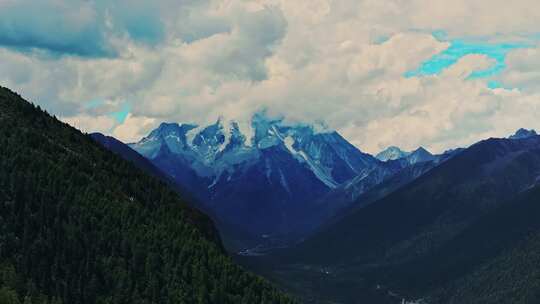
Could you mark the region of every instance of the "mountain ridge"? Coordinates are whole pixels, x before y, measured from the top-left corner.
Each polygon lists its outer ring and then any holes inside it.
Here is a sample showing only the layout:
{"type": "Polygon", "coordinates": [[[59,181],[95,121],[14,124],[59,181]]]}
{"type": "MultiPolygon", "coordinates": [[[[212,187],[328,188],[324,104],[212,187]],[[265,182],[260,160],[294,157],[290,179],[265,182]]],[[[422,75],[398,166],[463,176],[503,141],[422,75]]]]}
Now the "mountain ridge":
{"type": "Polygon", "coordinates": [[[385,149],[384,150],[379,152],[375,157],[380,160],[383,161],[394,160],[398,159],[403,158],[410,154],[412,152],[406,152],[400,149],[399,147],[395,146],[390,146],[385,149]]]}
{"type": "MultiPolygon", "coordinates": [[[[447,192],[461,184],[465,185],[469,181],[475,176],[482,176],[489,181],[492,177],[503,178],[500,174],[503,174],[504,170],[514,170],[512,163],[513,160],[519,161],[520,154],[514,154],[513,150],[535,151],[540,143],[540,136],[518,140],[494,139],[490,139],[482,141],[474,145],[433,169],[424,174],[414,181],[405,189],[402,188],[370,206],[371,211],[382,212],[387,202],[400,210],[405,208],[405,204],[397,201],[410,200],[409,197],[418,190],[414,190],[424,183],[429,184],[432,190],[447,184],[441,184],[441,178],[437,177],[441,174],[447,175],[449,178],[447,183],[452,186],[445,190],[447,192]],[[456,170],[453,164],[459,164],[459,168],[465,170],[456,170]],[[501,158],[500,155],[507,155],[512,158],[501,158]],[[464,172],[470,172],[466,175],[464,172]]],[[[506,185],[507,189],[515,189],[511,191],[518,191],[525,190],[519,187],[526,187],[527,182],[534,182],[536,177],[535,173],[527,169],[527,176],[520,177],[516,176],[516,182],[506,185]]],[[[411,202],[407,203],[416,210],[422,206],[426,212],[431,209],[427,201],[425,206],[411,202]]],[[[397,212],[392,218],[405,225],[413,224],[404,219],[399,219],[398,214],[404,214],[397,212]]],[[[483,208],[490,208],[490,201],[485,201],[483,208]]],[[[357,222],[362,223],[362,220],[350,218],[350,223],[357,222]]],[[[433,207],[435,212],[444,206],[440,204],[433,207]]],[[[478,183],[478,191],[482,191],[483,185],[478,183]]],[[[508,194],[504,194],[500,199],[508,198],[508,194]]],[[[471,216],[463,214],[463,220],[471,216]]],[[[403,232],[404,230],[397,229],[396,232],[403,232]]],[[[440,195],[433,192],[436,197],[440,197],[440,195]]],[[[496,191],[502,193],[502,188],[496,191]]],[[[371,220],[367,220],[363,222],[371,222],[371,220]]],[[[380,224],[376,225],[381,229],[380,224]]],[[[532,157],[537,154],[532,153],[532,157]]],[[[526,164],[530,164],[529,159],[526,164]]],[[[524,165],[520,164],[521,169],[524,165]]],[[[375,218],[379,218],[378,214],[375,218]]]]}
{"type": "Polygon", "coordinates": [[[255,114],[252,119],[250,131],[246,133],[245,126],[241,128],[239,122],[219,120],[215,123],[207,126],[196,126],[191,124],[163,123],[140,141],[129,146],[144,156],[179,183],[191,185],[209,210],[213,210],[219,218],[226,222],[239,224],[254,235],[288,234],[292,232],[302,234],[308,227],[303,227],[295,220],[310,203],[325,193],[369,168],[380,166],[381,162],[370,155],[362,152],[348,142],[335,131],[317,132],[313,126],[300,124],[293,126],[287,125],[280,119],[272,119],[260,114],[255,114]]]}
{"type": "Polygon", "coordinates": [[[0,88],[0,204],[2,247],[0,254],[0,300],[10,299],[11,303],[27,302],[34,303],[209,303],[258,303],[267,302],[292,303],[291,299],[260,278],[243,270],[226,255],[214,226],[207,216],[192,208],[163,182],[152,176],[144,173],[133,164],[106,149],[89,136],[50,116],[8,89],[0,88]]]}

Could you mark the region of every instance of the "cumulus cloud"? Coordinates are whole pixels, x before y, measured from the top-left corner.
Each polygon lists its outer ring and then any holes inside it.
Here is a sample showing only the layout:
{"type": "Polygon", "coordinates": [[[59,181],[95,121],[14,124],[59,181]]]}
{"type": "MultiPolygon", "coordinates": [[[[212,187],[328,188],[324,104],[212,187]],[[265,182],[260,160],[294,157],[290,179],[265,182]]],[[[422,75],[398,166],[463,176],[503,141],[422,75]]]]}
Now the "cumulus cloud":
{"type": "Polygon", "coordinates": [[[516,51],[510,54],[507,59],[507,63],[508,69],[497,79],[505,86],[516,88],[529,93],[540,92],[540,49],[538,45],[534,48],[529,48],[516,51]]]}
{"type": "Polygon", "coordinates": [[[159,12],[157,7],[150,2],[136,1],[125,2],[121,1],[86,1],[82,0],[62,1],[41,1],[23,0],[17,1],[7,0],[0,2],[0,45],[27,51],[45,51],[57,55],[69,54],[87,57],[111,57],[117,55],[119,39],[127,36],[133,41],[155,44],[161,40],[164,34],[159,12]]]}
{"type": "Polygon", "coordinates": [[[105,116],[92,116],[83,114],[79,115],[70,117],[60,117],[60,119],[69,124],[79,129],[84,132],[90,133],[94,132],[109,133],[115,124],[115,122],[113,118],[105,116]]]}
{"type": "Polygon", "coordinates": [[[150,118],[146,117],[133,117],[130,113],[128,115],[123,123],[119,125],[112,131],[112,135],[125,141],[126,143],[135,142],[139,140],[143,137],[147,135],[155,125],[156,123],[155,119],[150,118]]]}
{"type": "Polygon", "coordinates": [[[519,127],[539,128],[533,115],[538,114],[539,49],[533,32],[540,14],[536,0],[519,0],[510,5],[501,0],[459,0],[451,2],[440,0],[339,1],[319,0],[268,0],[246,1],[239,0],[85,1],[44,0],[38,1],[0,1],[0,84],[10,87],[68,121],[88,131],[104,131],[126,141],[137,140],[162,121],[209,123],[220,117],[245,121],[255,112],[265,109],[269,115],[283,116],[287,122],[324,122],[329,128],[336,129],[361,149],[373,153],[391,144],[410,150],[422,145],[437,152],[450,147],[466,145],[488,136],[503,136],[519,127]],[[528,44],[528,48],[509,50],[504,73],[488,79],[471,79],[471,73],[485,70],[498,63],[480,54],[465,56],[439,74],[407,77],[407,72],[417,69],[423,62],[449,48],[452,38],[494,43],[517,42],[528,44]],[[128,105],[131,113],[120,123],[110,115],[128,105]],[[508,89],[488,89],[487,80],[498,80],[508,89]],[[431,33],[436,30],[447,32],[448,41],[437,40],[431,33]],[[51,18],[37,18],[44,14],[51,18]]]}

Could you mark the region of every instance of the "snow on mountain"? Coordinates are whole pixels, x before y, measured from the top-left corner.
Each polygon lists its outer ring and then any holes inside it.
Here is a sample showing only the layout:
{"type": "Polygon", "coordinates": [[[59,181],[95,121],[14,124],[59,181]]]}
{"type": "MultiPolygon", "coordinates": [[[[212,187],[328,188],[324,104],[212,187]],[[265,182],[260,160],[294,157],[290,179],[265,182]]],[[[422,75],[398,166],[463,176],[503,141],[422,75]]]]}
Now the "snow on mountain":
{"type": "Polygon", "coordinates": [[[222,231],[233,231],[228,237],[237,241],[239,235],[255,241],[263,235],[286,235],[297,239],[319,226],[333,214],[337,214],[346,208],[353,208],[358,198],[385,181],[396,179],[396,185],[417,178],[407,168],[419,164],[421,168],[431,168],[460,152],[449,152],[442,155],[434,155],[422,147],[408,153],[396,147],[390,147],[378,154],[376,158],[357,149],[336,132],[304,124],[291,125],[280,119],[269,118],[263,113],[258,113],[248,122],[231,121],[220,119],[213,124],[202,126],[191,124],[163,123],[140,141],[129,145],[180,184],[191,190],[203,204],[202,208],[212,213],[222,231]]]}
{"type": "Polygon", "coordinates": [[[411,153],[409,152],[405,152],[403,151],[399,148],[395,146],[390,146],[376,155],[376,158],[382,161],[394,160],[399,159],[405,157],[411,153]]]}
{"type": "Polygon", "coordinates": [[[279,119],[268,118],[263,112],[254,115],[249,123],[221,120],[208,126],[198,126],[190,124],[163,123],[146,137],[130,146],[151,161],[181,184],[199,185],[196,191],[201,199],[216,215],[222,222],[233,223],[238,228],[258,234],[288,233],[299,229],[295,222],[302,212],[319,197],[365,171],[379,166],[381,162],[370,155],[363,153],[334,131],[321,132],[313,126],[304,124],[290,125],[279,119]]]}
{"type": "Polygon", "coordinates": [[[411,152],[406,152],[395,146],[391,146],[376,155],[376,158],[384,162],[398,160],[402,160],[406,161],[410,165],[412,165],[420,162],[431,161],[436,160],[437,156],[435,156],[425,149],[426,148],[421,147],[411,152]]]}
{"type": "Polygon", "coordinates": [[[316,133],[313,127],[306,125],[288,126],[283,124],[282,120],[272,120],[261,114],[257,114],[253,117],[251,125],[254,130],[252,137],[248,137],[241,133],[238,122],[233,121],[225,122],[220,119],[214,124],[202,128],[191,124],[163,123],[139,142],[129,145],[134,149],[149,159],[156,158],[162,146],[166,145],[171,154],[181,155],[201,176],[219,176],[226,171],[234,170],[235,165],[258,159],[262,151],[277,146],[284,148],[300,163],[304,164],[311,171],[326,185],[332,188],[358,174],[366,167],[373,166],[377,161],[369,155],[361,152],[345,140],[336,132],[316,133]]]}

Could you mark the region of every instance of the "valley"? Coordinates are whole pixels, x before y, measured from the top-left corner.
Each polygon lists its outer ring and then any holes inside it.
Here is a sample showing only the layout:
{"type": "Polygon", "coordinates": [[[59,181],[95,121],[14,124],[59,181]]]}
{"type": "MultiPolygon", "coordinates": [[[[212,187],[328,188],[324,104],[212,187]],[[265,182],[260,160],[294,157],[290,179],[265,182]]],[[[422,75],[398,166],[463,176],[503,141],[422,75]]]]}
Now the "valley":
{"type": "MultiPolygon", "coordinates": [[[[460,249],[460,239],[471,238],[472,242],[486,241],[487,235],[468,232],[510,206],[513,199],[537,185],[540,168],[540,138],[533,131],[519,130],[507,139],[488,139],[466,148],[458,148],[436,156],[422,148],[406,153],[393,147],[375,157],[357,150],[334,131],[318,133],[310,125],[286,126],[279,120],[270,120],[261,114],[254,117],[251,126],[255,135],[251,139],[241,133],[236,122],[219,122],[208,127],[187,127],[201,132],[192,134],[182,131],[182,124],[163,124],[140,142],[129,145],[163,170],[178,172],[187,167],[195,173],[199,186],[191,189],[205,203],[198,207],[213,215],[231,252],[237,262],[269,279],[285,290],[298,295],[307,303],[451,303],[456,299],[447,297],[446,289],[460,289],[460,281],[476,280],[471,273],[508,254],[526,234],[514,235],[514,242],[495,247],[487,254],[486,248],[469,245],[460,249]],[[467,256],[448,254],[456,250],[469,250],[467,256]],[[233,230],[224,222],[238,224],[233,230]]],[[[534,223],[525,225],[531,234],[538,231],[534,223]]],[[[170,173],[172,179],[181,175],[170,173]]]]}
{"type": "MultiPolygon", "coordinates": [[[[241,287],[265,290],[262,294],[245,296],[272,299],[271,303],[293,303],[291,299],[274,289],[273,285],[298,298],[299,302],[317,304],[354,303],[499,303],[511,298],[514,303],[532,303],[540,294],[537,284],[539,253],[540,225],[536,218],[540,211],[540,136],[523,128],[507,138],[490,138],[466,147],[435,155],[422,148],[407,153],[393,147],[375,157],[360,151],[334,131],[318,130],[308,125],[292,126],[260,114],[253,117],[251,139],[240,131],[239,123],[219,121],[207,127],[186,124],[164,123],[139,142],[130,144],[96,133],[88,137],[56,121],[8,90],[2,89],[3,126],[42,144],[26,143],[11,135],[3,138],[25,145],[52,167],[51,155],[72,163],[79,158],[80,173],[64,171],[80,180],[81,186],[98,182],[95,178],[108,178],[110,187],[120,187],[108,199],[144,204],[135,209],[151,217],[145,227],[166,222],[180,238],[176,242],[182,242],[182,233],[192,225],[202,233],[189,236],[190,245],[177,250],[197,250],[198,243],[211,258],[206,263],[232,263],[227,274],[212,273],[214,268],[194,270],[216,280],[217,276],[252,276],[232,264],[236,263],[266,278],[270,284],[253,276],[260,287],[241,287]],[[154,187],[169,192],[149,207],[145,207],[148,196],[154,187]],[[130,180],[148,184],[131,185],[116,179],[115,174],[130,175],[130,180]],[[102,161],[117,167],[94,169],[102,161]],[[35,127],[47,130],[44,136],[34,132],[35,127]],[[56,138],[51,146],[40,137],[56,138]],[[26,118],[16,121],[10,119],[15,114],[26,118]],[[168,199],[182,201],[168,205],[164,203],[168,199]]],[[[10,204],[26,204],[28,200],[15,189],[2,192],[4,199],[3,217],[17,216],[10,204]]],[[[37,273],[25,271],[25,265],[7,253],[1,258],[23,280],[38,279],[37,273]]],[[[61,295],[56,288],[40,280],[41,297],[55,296],[68,302],[81,295],[71,292],[61,295]]],[[[95,297],[111,297],[119,287],[109,278],[96,282],[105,292],[95,297]]],[[[93,217],[114,216],[115,211],[107,215],[80,200],[78,211],[93,217]]],[[[185,300],[196,297],[188,273],[185,283],[176,287],[186,291],[185,300]]],[[[226,302],[242,296],[223,290],[208,292],[226,302]]],[[[156,299],[169,297],[138,287],[128,290],[156,299]]],[[[87,272],[89,277],[104,276],[101,262],[95,261],[95,267],[87,272]]],[[[55,250],[42,257],[53,261],[62,259],[55,250]]],[[[29,244],[51,236],[37,232],[29,244]]],[[[59,279],[69,286],[77,283],[68,275],[59,279]]],[[[87,220],[71,214],[74,227],[87,220]]],[[[25,286],[5,285],[15,292],[25,292],[25,286]]],[[[43,216],[38,206],[26,205],[37,216],[43,216]]],[[[29,255],[27,248],[14,245],[13,250],[29,255]]],[[[130,235],[137,235],[139,230],[125,226],[130,235]]],[[[70,250],[73,240],[67,239],[63,250],[70,250]]],[[[29,261],[44,263],[42,259],[28,256],[29,261]]],[[[156,266],[164,277],[172,274],[156,266]]],[[[53,194],[63,198],[62,187],[53,194]]],[[[2,183],[13,183],[8,175],[2,183]]],[[[161,227],[154,231],[163,238],[161,227]]],[[[128,253],[120,259],[135,258],[128,253]]],[[[124,266],[115,263],[118,272],[124,266]]],[[[83,245],[90,241],[81,236],[83,245]]],[[[153,238],[143,242],[160,242],[153,238]]],[[[15,235],[23,231],[6,232],[15,235]]],[[[176,254],[165,259],[179,258],[176,254]]]]}
{"type": "Polygon", "coordinates": [[[236,265],[225,251],[219,234],[210,218],[193,207],[193,201],[178,188],[174,188],[149,162],[122,144],[109,138],[98,137],[124,154],[125,160],[96,143],[95,139],[61,122],[6,88],[0,88],[0,222],[0,303],[18,303],[22,298],[27,303],[266,303],[295,303],[294,299],[277,290],[272,284],[236,265]]]}
{"type": "Polygon", "coordinates": [[[536,0],[292,0],[123,0],[0,0],[0,304],[540,304],[540,132],[540,1],[536,0]]]}

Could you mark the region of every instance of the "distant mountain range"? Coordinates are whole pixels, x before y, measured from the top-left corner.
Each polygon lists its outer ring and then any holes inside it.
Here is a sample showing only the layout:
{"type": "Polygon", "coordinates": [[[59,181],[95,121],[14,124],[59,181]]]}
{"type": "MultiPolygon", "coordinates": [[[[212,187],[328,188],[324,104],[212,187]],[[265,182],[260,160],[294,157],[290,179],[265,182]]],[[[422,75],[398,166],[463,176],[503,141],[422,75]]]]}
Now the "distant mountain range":
{"type": "MultiPolygon", "coordinates": [[[[540,183],[540,137],[531,132],[518,132],[507,139],[490,139],[479,142],[436,165],[428,164],[427,171],[418,168],[421,174],[411,178],[409,182],[380,195],[380,187],[401,176],[397,175],[373,188],[363,200],[371,203],[365,207],[349,209],[343,216],[295,247],[278,252],[281,278],[286,281],[292,280],[289,275],[293,273],[296,286],[301,285],[298,264],[305,269],[326,269],[333,275],[321,277],[323,289],[315,292],[322,294],[336,292],[337,284],[357,285],[359,289],[374,289],[381,285],[404,298],[415,299],[423,298],[428,303],[532,303],[538,301],[538,269],[530,264],[540,260],[537,250],[540,237],[540,226],[531,214],[537,213],[540,183]],[[292,266],[284,266],[288,257],[292,266]]],[[[347,302],[355,293],[353,288],[333,298],[347,302]]],[[[305,271],[304,277],[314,280],[312,271],[305,271]]]]}
{"type": "Polygon", "coordinates": [[[191,189],[205,205],[204,209],[210,209],[223,223],[227,223],[258,238],[282,234],[302,233],[308,228],[297,220],[309,207],[311,203],[338,186],[366,171],[382,165],[377,159],[358,150],[335,132],[316,132],[311,125],[287,126],[280,120],[269,119],[262,114],[256,114],[249,127],[250,136],[241,131],[239,123],[219,121],[209,126],[201,127],[186,124],[164,123],[140,141],[129,146],[150,160],[153,164],[171,177],[178,183],[191,189]]]}
{"type": "Polygon", "coordinates": [[[163,123],[140,141],[129,145],[179,184],[191,190],[204,205],[201,209],[210,211],[222,225],[224,231],[236,231],[235,235],[225,235],[227,240],[244,238],[258,240],[284,236],[291,242],[303,237],[355,202],[360,195],[407,167],[424,162],[437,163],[441,156],[434,156],[422,147],[410,153],[401,152],[402,157],[392,156],[384,161],[362,152],[348,142],[335,131],[319,130],[309,125],[287,125],[282,119],[270,119],[263,113],[257,113],[248,124],[221,120],[209,126],[199,126],[191,124],[163,123]],[[336,196],[341,196],[340,202],[333,202],[336,196]]]}
{"type": "Polygon", "coordinates": [[[194,302],[209,303],[291,303],[295,302],[262,279],[235,265],[223,249],[222,237],[238,261],[305,299],[307,303],[373,303],[378,304],[417,303],[441,304],[462,303],[540,303],[540,136],[533,130],[520,129],[507,138],[492,138],[436,155],[421,147],[409,153],[393,146],[374,157],[357,149],[335,131],[323,130],[310,125],[291,125],[258,112],[249,123],[219,120],[208,126],[164,122],[137,143],[125,144],[101,133],[86,135],[62,123],[7,89],[0,88],[0,217],[0,301],[11,303],[49,301],[68,303],[194,302]]]}
{"type": "Polygon", "coordinates": [[[392,256],[386,257],[393,260],[408,260],[431,250],[430,246],[437,247],[437,242],[428,242],[423,238],[436,234],[439,242],[449,238],[480,216],[523,191],[535,186],[540,177],[540,135],[521,139],[491,139],[480,142],[468,148],[422,175],[406,186],[400,188],[367,207],[350,214],[330,229],[305,243],[307,252],[316,252],[324,260],[325,249],[329,249],[328,261],[334,262],[352,257],[359,259],[362,255],[368,259],[372,256],[380,256],[381,252],[388,250],[383,244],[398,246],[397,241],[406,242],[407,246],[392,249],[392,256]],[[370,240],[375,241],[379,245],[369,244],[370,240]],[[350,244],[362,244],[351,248],[350,244]],[[348,250],[339,250],[341,245],[348,250]],[[318,250],[308,248],[314,245],[318,250]],[[349,231],[357,231],[353,235],[349,231]],[[319,244],[327,244],[319,248],[319,244]]]}
{"type": "Polygon", "coordinates": [[[188,189],[198,198],[200,208],[215,217],[223,236],[230,241],[229,248],[246,256],[247,264],[301,295],[332,301],[356,303],[355,299],[367,299],[371,303],[401,303],[402,299],[422,299],[428,303],[478,303],[498,303],[520,298],[521,303],[532,303],[536,297],[528,291],[536,285],[526,278],[539,275],[533,264],[540,259],[535,250],[540,242],[540,227],[534,219],[540,185],[540,138],[534,130],[521,129],[506,139],[487,139],[466,148],[457,148],[435,155],[421,147],[408,153],[393,145],[373,157],[355,148],[335,131],[318,131],[310,125],[288,125],[279,119],[270,119],[263,114],[256,114],[249,124],[221,121],[204,127],[188,124],[164,123],[139,142],[127,145],[94,134],[94,138],[112,150],[151,172],[160,171],[163,178],[188,189]],[[526,263],[519,262],[524,254],[531,260],[526,263]],[[131,154],[139,152],[147,162],[131,154]],[[320,282],[320,287],[313,288],[314,280],[320,282]],[[495,294],[489,286],[501,289],[495,294]],[[504,279],[494,280],[503,273],[504,279]]]}
{"type": "MultiPolygon", "coordinates": [[[[462,149],[451,150],[439,155],[434,155],[422,147],[410,152],[405,152],[394,146],[382,151],[375,157],[362,152],[348,142],[335,131],[319,130],[309,125],[287,125],[282,119],[270,119],[263,113],[258,113],[247,123],[220,120],[208,126],[199,126],[192,124],[163,123],[138,142],[129,144],[130,148],[142,155],[179,187],[192,194],[199,203],[197,207],[211,215],[215,220],[231,248],[243,249],[255,245],[262,240],[285,238],[287,242],[293,242],[308,235],[329,221],[334,221],[352,209],[362,207],[412,181],[439,164],[459,153],[462,149]]],[[[519,130],[512,138],[534,135],[534,131],[519,130]]]]}
{"type": "Polygon", "coordinates": [[[398,160],[407,162],[411,165],[422,162],[431,161],[435,161],[438,157],[432,154],[424,148],[420,147],[412,152],[405,152],[395,146],[392,146],[380,152],[376,156],[376,158],[384,162],[398,160]]]}

